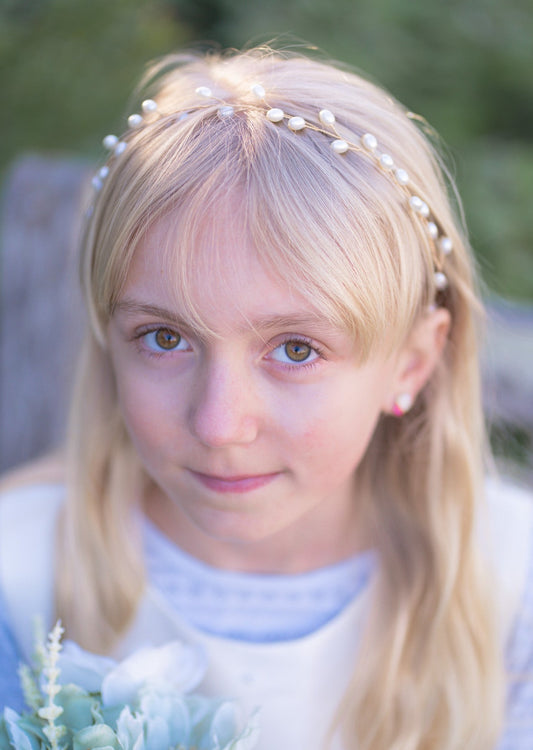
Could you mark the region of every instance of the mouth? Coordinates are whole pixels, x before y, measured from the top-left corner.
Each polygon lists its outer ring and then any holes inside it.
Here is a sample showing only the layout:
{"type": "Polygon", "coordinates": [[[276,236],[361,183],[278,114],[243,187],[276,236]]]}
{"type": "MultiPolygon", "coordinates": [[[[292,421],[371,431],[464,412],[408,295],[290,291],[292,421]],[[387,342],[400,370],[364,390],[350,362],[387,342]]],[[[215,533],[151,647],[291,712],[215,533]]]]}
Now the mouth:
{"type": "Polygon", "coordinates": [[[252,491],[268,484],[276,479],[280,473],[276,472],[267,474],[249,475],[227,476],[217,476],[189,470],[190,474],[200,483],[205,487],[213,491],[221,493],[244,493],[252,491]]]}

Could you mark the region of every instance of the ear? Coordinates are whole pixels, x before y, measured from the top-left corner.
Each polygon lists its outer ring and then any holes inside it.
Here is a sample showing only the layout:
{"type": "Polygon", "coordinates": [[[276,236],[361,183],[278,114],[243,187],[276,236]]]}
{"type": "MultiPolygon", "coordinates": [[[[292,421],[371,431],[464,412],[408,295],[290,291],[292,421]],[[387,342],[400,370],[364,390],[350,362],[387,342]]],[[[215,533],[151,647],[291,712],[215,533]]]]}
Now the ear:
{"type": "Polygon", "coordinates": [[[451,323],[450,312],[444,308],[431,308],[415,325],[397,355],[397,360],[391,384],[391,391],[388,395],[388,401],[383,407],[385,412],[399,416],[410,408],[411,404],[415,401],[418,394],[431,376],[441,356],[446,343],[451,323]]]}

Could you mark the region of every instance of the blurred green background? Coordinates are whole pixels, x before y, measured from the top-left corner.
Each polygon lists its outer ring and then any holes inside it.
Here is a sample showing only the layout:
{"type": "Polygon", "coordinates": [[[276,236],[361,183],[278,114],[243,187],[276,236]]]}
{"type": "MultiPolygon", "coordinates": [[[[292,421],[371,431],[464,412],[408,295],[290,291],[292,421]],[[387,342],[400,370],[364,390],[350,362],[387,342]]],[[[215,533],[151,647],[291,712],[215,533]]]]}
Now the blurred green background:
{"type": "Polygon", "coordinates": [[[533,31],[533,0],[371,0],[139,0],[0,0],[0,78],[2,102],[2,137],[0,141],[0,167],[2,174],[18,153],[32,150],[101,156],[101,134],[122,129],[127,99],[147,60],[183,46],[214,43],[226,47],[278,38],[280,45],[302,40],[318,46],[325,54],[357,67],[385,86],[410,109],[423,114],[443,138],[463,199],[472,239],[488,288],[512,299],[533,302],[533,137],[533,77],[531,66],[533,31]]]}

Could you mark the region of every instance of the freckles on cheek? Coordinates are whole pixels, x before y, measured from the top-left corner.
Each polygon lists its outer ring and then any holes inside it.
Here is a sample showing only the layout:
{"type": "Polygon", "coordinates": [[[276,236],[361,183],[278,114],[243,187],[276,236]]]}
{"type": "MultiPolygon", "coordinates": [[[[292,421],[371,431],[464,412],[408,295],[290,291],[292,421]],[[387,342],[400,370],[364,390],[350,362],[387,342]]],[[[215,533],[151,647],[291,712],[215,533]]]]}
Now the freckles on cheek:
{"type": "Polygon", "coordinates": [[[166,423],[164,416],[168,411],[165,407],[165,402],[160,393],[152,391],[144,382],[141,386],[135,379],[127,378],[117,383],[118,396],[120,408],[127,428],[133,441],[138,447],[145,443],[152,445],[166,442],[166,423]]]}
{"type": "Polygon", "coordinates": [[[330,472],[338,462],[340,455],[353,449],[354,435],[353,425],[348,423],[344,415],[333,413],[326,416],[315,417],[308,415],[301,415],[300,430],[295,430],[291,437],[297,442],[299,455],[312,466],[315,473],[323,467],[325,472],[330,472]]]}
{"type": "Polygon", "coordinates": [[[320,465],[325,467],[325,471],[345,471],[355,467],[362,457],[373,434],[379,415],[379,408],[366,403],[340,398],[329,402],[326,409],[315,415],[302,413],[299,436],[301,452],[308,460],[316,458],[316,468],[320,465]]]}
{"type": "Polygon", "coordinates": [[[335,431],[333,420],[329,419],[317,419],[310,422],[306,420],[306,422],[300,435],[301,443],[308,453],[312,453],[326,449],[330,444],[332,437],[335,438],[335,431]]]}

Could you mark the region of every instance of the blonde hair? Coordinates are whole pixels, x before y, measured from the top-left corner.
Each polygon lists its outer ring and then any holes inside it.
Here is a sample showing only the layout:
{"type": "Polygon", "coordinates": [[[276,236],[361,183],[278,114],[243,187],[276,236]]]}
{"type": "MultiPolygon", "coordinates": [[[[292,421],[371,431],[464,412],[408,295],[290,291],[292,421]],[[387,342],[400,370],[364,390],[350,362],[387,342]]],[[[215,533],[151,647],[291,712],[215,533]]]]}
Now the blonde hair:
{"type": "Polygon", "coordinates": [[[454,249],[444,268],[450,285],[438,301],[450,310],[452,325],[441,363],[409,413],[400,420],[383,415],[357,473],[366,516],[374,532],[380,559],[355,676],[337,716],[348,748],[363,750],[489,750],[497,738],[502,712],[503,674],[498,630],[473,534],[481,489],[483,437],[475,317],[479,309],[469,249],[450,204],[441,165],[425,135],[403,108],[381,89],[353,73],[300,56],[258,49],[225,55],[168,57],[149,71],[142,89],[157,100],[160,116],[151,123],[128,131],[126,152],[110,161],[110,172],[87,223],[83,242],[82,277],[91,323],[71,418],[69,500],[64,518],[58,570],[58,609],[72,636],[91,649],[108,650],[129,625],[145,584],[133,511],[149,481],[131,445],[117,405],[113,375],[105,345],[105,329],[124,284],[136,245],[157,219],[173,211],[180,240],[169,259],[182,300],[198,327],[204,324],[187,292],[196,267],[204,217],[228,195],[239,194],[243,220],[262,259],[270,268],[291,279],[331,320],[354,333],[363,361],[384,340],[401,342],[435,298],[434,252],[426,229],[407,208],[401,189],[363,153],[334,154],[324,134],[309,130],[299,133],[269,123],[250,90],[255,83],[264,86],[269,105],[316,123],[319,108],[334,111],[343,137],[353,140],[369,131],[418,186],[454,249]],[[207,85],[220,100],[236,106],[234,116],[222,118],[194,91],[207,85]]]}

